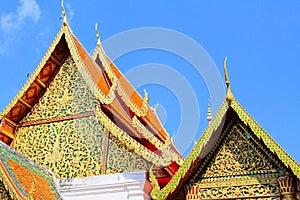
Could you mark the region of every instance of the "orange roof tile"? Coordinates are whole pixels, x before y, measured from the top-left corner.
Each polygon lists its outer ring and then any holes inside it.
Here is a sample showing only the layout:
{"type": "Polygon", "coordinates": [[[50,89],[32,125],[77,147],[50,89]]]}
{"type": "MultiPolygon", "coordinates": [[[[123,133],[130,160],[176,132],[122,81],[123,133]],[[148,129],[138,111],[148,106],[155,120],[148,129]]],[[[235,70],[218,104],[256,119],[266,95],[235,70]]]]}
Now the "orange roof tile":
{"type": "Polygon", "coordinates": [[[73,40],[76,47],[78,51],[78,53],[90,75],[97,85],[100,90],[107,96],[110,90],[110,89],[106,82],[101,70],[98,66],[92,59],[84,48],[73,34],[71,34],[73,40]]]}
{"type": "MultiPolygon", "coordinates": [[[[122,86],[126,92],[128,96],[130,96],[132,101],[139,107],[141,108],[143,105],[143,100],[141,96],[139,94],[133,87],[129,82],[119,70],[110,60],[107,56],[108,61],[110,62],[110,66],[117,78],[118,78],[119,82],[122,86]]],[[[169,138],[168,137],[168,135],[162,126],[160,122],[155,113],[151,110],[149,106],[148,105],[149,111],[145,117],[163,137],[165,139],[169,138]]]]}
{"type": "Polygon", "coordinates": [[[29,193],[30,195],[31,189],[33,194],[32,194],[34,199],[38,200],[42,200],[46,199],[51,200],[55,200],[56,198],[55,194],[51,191],[49,185],[48,186],[48,181],[43,178],[42,178],[35,173],[26,168],[18,163],[10,159],[8,159],[8,163],[9,163],[14,175],[21,185],[25,190],[28,195],[29,193]],[[33,186],[35,179],[36,181],[35,186],[36,187],[32,190],[32,186],[33,186]]]}
{"type": "Polygon", "coordinates": [[[143,104],[143,100],[141,96],[136,91],[124,76],[112,62],[110,60],[110,64],[111,68],[116,76],[119,82],[122,86],[126,92],[127,94],[136,105],[140,108],[142,108],[143,104]]]}
{"type": "Polygon", "coordinates": [[[59,192],[56,187],[54,176],[48,171],[44,168],[40,166],[35,164],[31,161],[20,154],[10,147],[0,141],[0,178],[8,188],[10,195],[15,199],[27,199],[29,195],[35,199],[49,199],[47,200],[61,199],[59,192]]]}

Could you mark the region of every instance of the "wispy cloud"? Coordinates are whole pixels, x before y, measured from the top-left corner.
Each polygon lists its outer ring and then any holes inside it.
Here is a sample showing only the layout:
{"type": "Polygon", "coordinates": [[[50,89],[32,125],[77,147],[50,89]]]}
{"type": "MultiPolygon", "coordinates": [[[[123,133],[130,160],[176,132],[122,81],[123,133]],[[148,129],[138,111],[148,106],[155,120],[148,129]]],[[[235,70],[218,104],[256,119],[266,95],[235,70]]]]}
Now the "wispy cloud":
{"type": "Polygon", "coordinates": [[[39,6],[36,1],[37,0],[19,0],[20,5],[17,7],[16,11],[12,12],[10,12],[1,16],[0,24],[1,30],[5,32],[9,32],[20,28],[26,19],[30,19],[31,20],[35,23],[39,20],[41,13],[40,7],[39,6]]]}
{"type": "Polygon", "coordinates": [[[0,55],[5,55],[9,54],[8,50],[10,47],[17,42],[20,35],[18,34],[23,27],[27,23],[33,24],[34,23],[36,24],[40,18],[41,14],[41,11],[39,6],[36,1],[37,0],[19,0],[19,5],[17,6],[15,11],[6,13],[1,15],[0,20],[0,55]]]}
{"type": "Polygon", "coordinates": [[[74,15],[74,12],[70,4],[67,3],[66,5],[67,11],[67,15],[69,23],[70,23],[74,15]]]}

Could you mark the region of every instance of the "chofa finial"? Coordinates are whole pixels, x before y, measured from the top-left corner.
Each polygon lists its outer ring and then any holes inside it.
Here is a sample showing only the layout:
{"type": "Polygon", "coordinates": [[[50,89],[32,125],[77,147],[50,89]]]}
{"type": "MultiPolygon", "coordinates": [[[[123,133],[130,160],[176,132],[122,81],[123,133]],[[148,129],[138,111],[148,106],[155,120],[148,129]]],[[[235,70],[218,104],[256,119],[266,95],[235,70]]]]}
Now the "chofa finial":
{"type": "Polygon", "coordinates": [[[101,46],[101,45],[100,37],[98,29],[98,25],[96,22],[95,27],[96,34],[97,40],[97,46],[101,46]]]}
{"type": "Polygon", "coordinates": [[[233,98],[233,97],[230,87],[230,83],[227,71],[227,65],[226,67],[227,63],[227,57],[226,55],[224,62],[224,72],[227,89],[227,92],[226,99],[230,104],[231,102],[233,98]]]}
{"type": "Polygon", "coordinates": [[[67,25],[67,21],[66,14],[64,7],[64,0],[61,0],[61,4],[63,17],[63,25],[66,26],[67,25]]]}
{"type": "Polygon", "coordinates": [[[149,96],[145,88],[144,90],[144,95],[143,104],[148,105],[149,101],[149,96]]]}
{"type": "Polygon", "coordinates": [[[211,101],[209,98],[208,103],[207,119],[208,122],[209,124],[212,119],[211,105],[211,101]]]}

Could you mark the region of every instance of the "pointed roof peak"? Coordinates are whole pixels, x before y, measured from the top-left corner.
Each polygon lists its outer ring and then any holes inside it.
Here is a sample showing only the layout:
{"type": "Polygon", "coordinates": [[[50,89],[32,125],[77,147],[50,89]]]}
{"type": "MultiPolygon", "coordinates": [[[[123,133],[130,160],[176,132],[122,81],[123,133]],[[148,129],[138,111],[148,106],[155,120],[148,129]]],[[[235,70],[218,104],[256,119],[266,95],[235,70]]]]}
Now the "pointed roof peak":
{"type": "Polygon", "coordinates": [[[227,88],[227,92],[226,99],[229,103],[231,103],[233,98],[233,95],[230,88],[230,83],[227,71],[227,55],[224,60],[224,74],[227,88]]]}
{"type": "Polygon", "coordinates": [[[66,26],[68,24],[65,10],[64,5],[64,0],[61,0],[61,5],[63,17],[63,25],[66,26]]]}

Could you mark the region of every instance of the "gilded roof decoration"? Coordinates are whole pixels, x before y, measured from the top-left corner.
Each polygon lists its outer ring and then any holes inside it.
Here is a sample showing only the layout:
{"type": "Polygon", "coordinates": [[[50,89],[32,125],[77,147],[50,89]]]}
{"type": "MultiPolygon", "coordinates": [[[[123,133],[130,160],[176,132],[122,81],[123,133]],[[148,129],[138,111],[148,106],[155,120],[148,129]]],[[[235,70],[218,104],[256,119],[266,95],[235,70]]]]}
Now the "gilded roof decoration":
{"type": "Polygon", "coordinates": [[[35,70],[31,75],[25,84],[13,99],[1,113],[0,116],[1,119],[10,112],[13,108],[18,102],[25,94],[29,89],[32,84],[33,84],[35,80],[41,73],[43,69],[50,57],[56,46],[59,42],[64,33],[64,28],[62,27],[59,31],[54,40],[50,46],[48,50],[35,70]]]}
{"type": "MultiPolygon", "coordinates": [[[[95,61],[99,57],[102,66],[111,82],[113,83],[117,82],[116,91],[118,93],[122,100],[130,109],[136,115],[130,120],[132,124],[136,127],[141,134],[143,136],[147,135],[147,139],[156,147],[160,149],[158,139],[153,139],[157,137],[165,141],[164,143],[168,142],[170,139],[168,134],[161,125],[157,117],[148,105],[149,101],[149,97],[147,91],[144,91],[144,98],[142,99],[141,97],[117,68],[106,55],[100,41],[100,36],[98,30],[97,23],[95,27],[96,28],[97,46],[95,50],[92,55],[92,57],[95,61]],[[140,117],[145,121],[147,125],[151,130],[147,130],[147,128],[141,126],[146,126],[139,123],[139,125],[136,116],[140,117]]],[[[180,155],[172,143],[170,143],[171,148],[168,149],[164,148],[165,151],[174,152],[171,154],[177,154],[176,158],[177,157],[181,157],[180,155]]],[[[179,158],[180,162],[175,161],[178,163],[182,163],[183,159],[179,158]]],[[[168,145],[164,145],[165,148],[168,145]]],[[[178,160],[177,158],[174,160],[178,160]]]]}
{"type": "Polygon", "coordinates": [[[156,199],[163,200],[168,198],[174,191],[178,189],[184,180],[186,181],[187,177],[192,175],[190,171],[193,166],[194,168],[197,162],[199,166],[199,160],[204,159],[200,157],[202,150],[204,149],[208,149],[210,141],[214,133],[218,128],[224,121],[229,108],[232,108],[245,125],[249,126],[254,134],[263,141],[264,145],[272,152],[276,154],[280,160],[286,167],[291,169],[295,176],[300,180],[300,167],[298,163],[294,160],[273,140],[269,134],[264,131],[261,127],[242,107],[234,97],[230,103],[226,98],[216,115],[203,134],[192,151],[169,182],[165,187],[158,191],[152,191],[151,196],[156,199]]]}
{"type": "Polygon", "coordinates": [[[227,57],[225,57],[224,62],[224,70],[225,80],[227,88],[227,91],[226,100],[231,103],[231,102],[233,98],[232,91],[231,93],[230,83],[227,71],[227,57]]]}
{"type": "Polygon", "coordinates": [[[179,160],[176,162],[180,162],[180,158],[172,158],[172,155],[166,154],[162,155],[164,156],[159,156],[153,152],[146,148],[141,144],[132,138],[115,124],[109,120],[109,118],[105,115],[101,109],[97,108],[96,113],[97,116],[99,121],[104,125],[106,129],[122,143],[127,146],[130,150],[132,150],[139,155],[143,157],[147,160],[159,166],[168,166],[173,160],[179,160]]]}
{"type": "MultiPolygon", "coordinates": [[[[126,122],[126,126],[130,126],[139,134],[145,136],[147,141],[151,143],[150,147],[146,145],[143,141],[136,140],[114,124],[108,116],[98,109],[96,113],[100,120],[112,134],[130,150],[146,159],[146,160],[159,166],[165,167],[173,163],[177,163],[176,169],[183,161],[182,157],[176,150],[172,143],[168,143],[170,138],[161,125],[156,115],[150,110],[148,93],[145,90],[145,98],[141,97],[104,53],[101,44],[99,47],[101,59],[104,63],[104,69],[110,79],[110,83],[107,82],[102,71],[73,34],[67,22],[65,11],[62,3],[63,25],[43,58],[24,86],[4,110],[0,115],[0,117],[6,125],[1,127],[1,134],[6,130],[10,130],[6,135],[10,135],[13,140],[17,129],[26,130],[31,126],[39,125],[47,123],[58,123],[61,121],[73,120],[77,116],[85,115],[87,113],[69,113],[68,116],[62,116],[58,115],[52,119],[45,119],[40,116],[35,115],[27,118],[38,106],[36,106],[43,96],[44,92],[48,91],[51,84],[67,59],[72,56],[74,66],[82,77],[92,94],[99,102],[99,104],[106,105],[112,110],[116,110],[126,122]],[[138,126],[134,127],[132,118],[124,110],[120,108],[121,103],[116,99],[116,94],[120,97],[135,115],[142,118],[150,127],[149,131],[146,127],[138,126]],[[150,150],[152,145],[156,146],[160,150],[150,150]],[[159,156],[162,152],[163,156],[159,156]]],[[[54,151],[46,155],[46,161],[52,166],[50,161],[56,162],[58,158],[54,158],[54,155],[62,155],[58,152],[54,151]]],[[[66,91],[62,97],[62,101],[66,102],[73,101],[66,91]]],[[[69,175],[59,174],[63,177],[69,175]]],[[[89,110],[89,116],[93,112],[89,110]]],[[[98,39],[100,42],[100,37],[98,33],[98,39]]],[[[14,145],[16,141],[11,144],[14,145]]],[[[21,146],[17,146],[21,149],[21,146]]]]}

